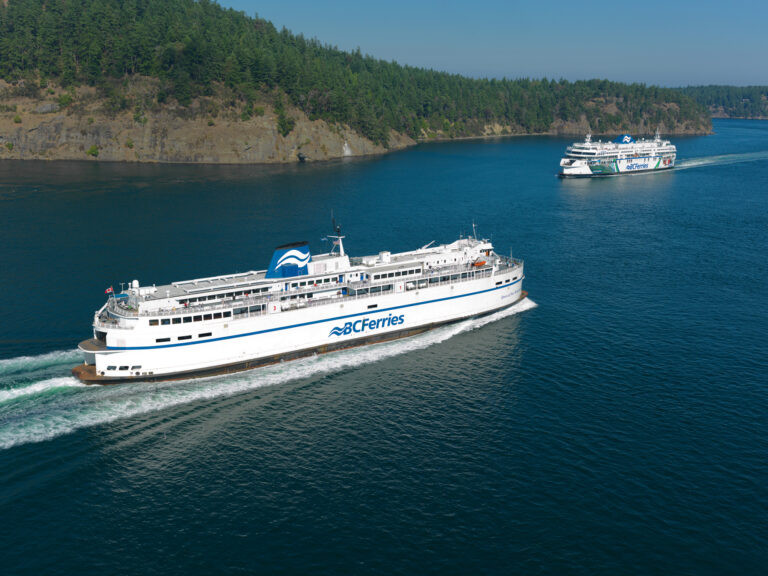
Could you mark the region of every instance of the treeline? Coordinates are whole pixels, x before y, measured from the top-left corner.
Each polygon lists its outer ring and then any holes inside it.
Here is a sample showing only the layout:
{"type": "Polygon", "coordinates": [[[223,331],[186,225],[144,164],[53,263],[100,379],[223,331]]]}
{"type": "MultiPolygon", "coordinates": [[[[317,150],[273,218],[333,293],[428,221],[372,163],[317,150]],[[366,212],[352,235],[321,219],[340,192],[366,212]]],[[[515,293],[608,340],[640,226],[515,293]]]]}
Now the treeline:
{"type": "Polygon", "coordinates": [[[768,86],[749,86],[745,87],[710,85],[681,88],[681,92],[693,98],[699,103],[707,107],[713,114],[736,118],[768,118],[768,86]]]}
{"type": "Polygon", "coordinates": [[[114,80],[135,74],[162,78],[165,86],[157,93],[158,102],[172,97],[185,107],[197,96],[211,95],[217,82],[230,87],[251,107],[254,101],[273,98],[281,108],[283,95],[310,117],[345,123],[372,140],[386,145],[390,129],[418,138],[425,132],[441,131],[449,136],[476,135],[486,124],[497,123],[523,133],[548,132],[556,121],[577,122],[584,116],[595,132],[619,131],[642,122],[650,126],[664,125],[668,131],[685,124],[705,130],[709,121],[706,111],[688,96],[675,90],[602,81],[506,80],[474,79],[382,61],[356,52],[351,53],[275,28],[270,22],[229,9],[207,0],[11,0],[0,11],[0,77],[10,82],[33,79],[54,79],[65,86],[85,83],[113,91],[114,80]]]}

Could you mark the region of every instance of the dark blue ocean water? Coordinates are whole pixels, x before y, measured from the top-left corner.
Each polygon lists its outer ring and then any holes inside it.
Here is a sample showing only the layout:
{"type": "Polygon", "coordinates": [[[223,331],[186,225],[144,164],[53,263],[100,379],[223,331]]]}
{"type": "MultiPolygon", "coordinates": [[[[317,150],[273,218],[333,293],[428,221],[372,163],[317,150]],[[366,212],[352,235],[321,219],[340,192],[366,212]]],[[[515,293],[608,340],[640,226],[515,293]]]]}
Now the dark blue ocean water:
{"type": "Polygon", "coordinates": [[[519,138],[426,145],[379,158],[286,167],[141,166],[88,163],[0,163],[0,574],[425,574],[765,574],[768,549],[768,122],[716,121],[714,136],[677,138],[680,168],[671,173],[561,182],[554,173],[568,138],[519,138]],[[347,250],[354,255],[411,249],[433,241],[451,241],[475,223],[500,251],[526,259],[526,289],[537,306],[490,322],[467,322],[407,340],[309,359],[233,376],[167,384],[82,387],[69,376],[77,342],[89,336],[92,313],[103,302],[105,288],[131,280],[156,283],[266,267],[273,245],[304,239],[321,252],[332,209],[345,230],[347,250]]]}

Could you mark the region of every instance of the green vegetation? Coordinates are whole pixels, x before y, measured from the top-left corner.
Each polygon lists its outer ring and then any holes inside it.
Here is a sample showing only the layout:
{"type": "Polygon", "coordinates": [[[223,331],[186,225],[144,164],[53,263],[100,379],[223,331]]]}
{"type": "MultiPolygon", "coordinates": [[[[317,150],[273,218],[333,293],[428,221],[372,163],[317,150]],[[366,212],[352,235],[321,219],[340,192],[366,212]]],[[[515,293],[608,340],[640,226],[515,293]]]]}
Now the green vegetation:
{"type": "Polygon", "coordinates": [[[21,118],[18,114],[14,116],[13,121],[13,122],[18,124],[22,123],[22,119],[21,118]]]}
{"type": "Polygon", "coordinates": [[[91,156],[95,158],[99,156],[99,150],[98,146],[94,145],[92,145],[86,152],[86,154],[91,156]]]}
{"type": "Polygon", "coordinates": [[[132,139],[131,138],[127,138],[125,142],[125,146],[130,149],[133,149],[134,145],[134,143],[132,139]]]}
{"type": "Polygon", "coordinates": [[[768,118],[768,86],[752,86],[744,87],[711,85],[682,88],[680,91],[708,108],[713,114],[736,118],[768,118]]]}
{"type": "Polygon", "coordinates": [[[67,93],[60,95],[58,99],[58,103],[59,105],[62,109],[67,107],[72,103],[74,99],[72,95],[68,93],[67,93]]]}
{"type": "Polygon", "coordinates": [[[12,142],[6,142],[5,144],[6,148],[10,151],[13,151],[14,145],[12,142]]]}
{"type": "Polygon", "coordinates": [[[668,131],[684,123],[704,131],[710,126],[706,110],[679,91],[636,84],[628,85],[605,81],[505,80],[473,79],[378,60],[358,52],[348,53],[275,27],[267,21],[224,8],[210,0],[10,0],[0,11],[0,78],[32,91],[40,89],[30,80],[41,76],[66,86],[86,83],[100,87],[108,112],[116,113],[132,106],[120,88],[120,80],[136,74],[159,78],[162,84],[154,98],[161,104],[172,98],[185,107],[196,98],[211,96],[216,85],[226,86],[245,105],[241,118],[246,120],[256,113],[253,100],[274,102],[280,133],[286,135],[293,129],[294,121],[285,111],[284,96],[311,119],[321,118],[331,123],[345,123],[372,140],[386,146],[391,129],[418,138],[440,131],[450,137],[480,134],[486,124],[498,123],[522,134],[549,131],[557,121],[587,121],[596,132],[617,132],[643,122],[648,126],[664,125],[668,131]]]}

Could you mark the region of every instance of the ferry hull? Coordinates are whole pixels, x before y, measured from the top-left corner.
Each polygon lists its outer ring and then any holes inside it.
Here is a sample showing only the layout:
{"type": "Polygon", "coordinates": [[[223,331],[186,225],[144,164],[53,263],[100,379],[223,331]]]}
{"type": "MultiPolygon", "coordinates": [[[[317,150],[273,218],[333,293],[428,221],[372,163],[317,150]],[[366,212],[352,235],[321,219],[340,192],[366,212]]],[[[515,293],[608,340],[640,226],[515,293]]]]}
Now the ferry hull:
{"type": "MultiPolygon", "coordinates": [[[[235,373],[295,359],[399,339],[420,334],[442,326],[474,318],[482,317],[511,307],[526,298],[528,294],[521,289],[522,277],[516,284],[503,287],[504,293],[499,294],[500,300],[493,306],[484,310],[459,316],[444,320],[438,320],[409,327],[361,336],[352,336],[346,339],[328,341],[318,345],[261,356],[214,366],[202,367],[150,375],[127,376],[104,376],[100,374],[95,364],[82,364],[72,368],[72,374],[86,384],[108,385],[129,382],[152,382],[188,379],[235,373]]],[[[121,353],[111,352],[109,361],[116,363],[124,361],[138,361],[135,353],[130,357],[120,358],[121,353]]],[[[81,348],[94,347],[91,340],[81,343],[81,348]]]]}
{"type": "Polygon", "coordinates": [[[656,157],[630,158],[615,159],[607,163],[589,163],[582,161],[576,161],[569,165],[561,164],[561,170],[558,175],[562,178],[583,178],[607,176],[613,176],[622,174],[660,171],[674,168],[676,158],[672,156],[660,156],[656,157]]]}

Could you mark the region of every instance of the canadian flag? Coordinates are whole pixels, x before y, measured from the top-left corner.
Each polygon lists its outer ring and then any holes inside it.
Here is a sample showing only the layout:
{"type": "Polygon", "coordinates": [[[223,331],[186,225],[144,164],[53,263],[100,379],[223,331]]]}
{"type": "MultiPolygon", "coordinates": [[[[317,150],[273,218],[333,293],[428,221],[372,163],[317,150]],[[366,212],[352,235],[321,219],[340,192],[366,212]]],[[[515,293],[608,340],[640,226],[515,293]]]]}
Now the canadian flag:
{"type": "Polygon", "coordinates": [[[112,286],[109,287],[109,288],[105,290],[105,294],[114,293],[114,291],[112,286]]]}

